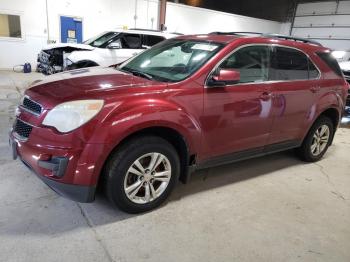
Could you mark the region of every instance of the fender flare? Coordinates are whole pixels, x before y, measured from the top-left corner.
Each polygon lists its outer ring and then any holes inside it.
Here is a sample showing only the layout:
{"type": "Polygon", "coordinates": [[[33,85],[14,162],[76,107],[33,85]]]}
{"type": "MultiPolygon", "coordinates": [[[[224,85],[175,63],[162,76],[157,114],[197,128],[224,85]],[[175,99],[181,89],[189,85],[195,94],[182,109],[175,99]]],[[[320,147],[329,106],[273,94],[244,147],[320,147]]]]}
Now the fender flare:
{"type": "MultiPolygon", "coordinates": [[[[311,108],[309,113],[309,117],[305,122],[305,131],[302,135],[302,140],[303,142],[305,138],[315,122],[316,122],[319,117],[329,110],[336,110],[337,112],[338,118],[336,123],[339,124],[341,120],[342,111],[341,113],[338,108],[342,108],[343,104],[342,100],[338,93],[334,91],[332,91],[325,94],[316,101],[311,108]]],[[[333,126],[334,127],[336,131],[338,125],[333,126]]]]}
{"type": "MultiPolygon", "coordinates": [[[[181,110],[177,110],[176,108],[167,106],[161,107],[154,107],[150,110],[149,105],[145,105],[137,107],[133,106],[128,110],[126,111],[122,108],[113,110],[109,115],[105,117],[100,126],[97,127],[99,135],[97,136],[104,141],[95,141],[92,143],[105,143],[106,148],[103,154],[99,156],[101,161],[104,165],[110,155],[125,139],[150,128],[167,128],[181,136],[186,145],[188,156],[198,153],[200,149],[201,129],[188,114],[181,110]],[[149,107],[147,111],[145,111],[145,107],[149,107]],[[180,122],[175,120],[182,120],[180,122]],[[101,136],[102,133],[104,137],[101,136]]],[[[103,167],[102,165],[99,169],[101,173],[103,167]]]]}

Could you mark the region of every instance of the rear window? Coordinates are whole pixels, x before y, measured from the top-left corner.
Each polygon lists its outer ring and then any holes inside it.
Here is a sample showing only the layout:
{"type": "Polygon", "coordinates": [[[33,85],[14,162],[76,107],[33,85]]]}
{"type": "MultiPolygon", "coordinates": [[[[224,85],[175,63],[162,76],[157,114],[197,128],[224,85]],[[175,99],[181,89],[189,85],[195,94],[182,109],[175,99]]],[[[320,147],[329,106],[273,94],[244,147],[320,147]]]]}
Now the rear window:
{"type": "Polygon", "coordinates": [[[332,53],[318,52],[317,54],[337,75],[342,76],[343,76],[342,73],[341,69],[338,63],[335,58],[330,54],[332,53]]]}
{"type": "Polygon", "coordinates": [[[273,55],[271,67],[271,80],[304,80],[309,79],[309,74],[308,69],[309,71],[308,59],[306,55],[297,50],[289,48],[281,47],[276,47],[273,55]]]}
{"type": "Polygon", "coordinates": [[[159,43],[160,42],[164,41],[165,39],[164,37],[151,35],[144,35],[143,40],[143,45],[148,47],[152,47],[154,45],[159,43]]]}
{"type": "Polygon", "coordinates": [[[137,34],[124,34],[122,38],[121,39],[123,48],[128,49],[140,49],[142,44],[141,40],[141,36],[137,34]]]}

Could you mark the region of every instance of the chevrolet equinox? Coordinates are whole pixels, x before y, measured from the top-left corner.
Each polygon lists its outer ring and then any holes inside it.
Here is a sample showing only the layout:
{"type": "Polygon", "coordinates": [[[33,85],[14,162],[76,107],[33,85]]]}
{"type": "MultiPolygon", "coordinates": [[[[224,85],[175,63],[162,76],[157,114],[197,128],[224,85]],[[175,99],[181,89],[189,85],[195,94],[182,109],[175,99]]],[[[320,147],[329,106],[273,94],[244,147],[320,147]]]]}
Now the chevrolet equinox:
{"type": "Polygon", "coordinates": [[[31,85],[16,112],[16,119],[10,134],[10,143],[14,159],[18,158],[51,188],[61,195],[80,202],[90,202],[94,200],[96,188],[101,185],[111,202],[124,211],[131,213],[145,212],[159,206],[170,194],[178,180],[186,182],[192,171],[294,148],[303,161],[313,162],[320,160],[331,144],[342,115],[348,90],[348,86],[336,61],[332,58],[330,50],[311,40],[274,35],[213,32],[207,35],[182,36],[165,41],[138,55],[118,67],[78,69],[57,74],[31,85]]]}

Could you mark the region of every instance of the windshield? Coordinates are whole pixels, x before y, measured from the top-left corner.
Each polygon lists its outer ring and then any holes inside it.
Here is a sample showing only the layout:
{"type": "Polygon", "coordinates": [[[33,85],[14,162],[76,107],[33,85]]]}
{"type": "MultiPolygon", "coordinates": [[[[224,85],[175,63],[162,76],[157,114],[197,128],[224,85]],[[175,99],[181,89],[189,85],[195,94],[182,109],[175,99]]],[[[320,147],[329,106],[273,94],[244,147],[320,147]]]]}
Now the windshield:
{"type": "Polygon", "coordinates": [[[175,39],[165,41],[142,53],[133,59],[123,64],[119,67],[120,70],[132,73],[139,76],[165,82],[177,82],[185,79],[194,73],[206,62],[218,52],[222,48],[221,44],[206,41],[188,40],[173,40],[175,39]]]}
{"type": "Polygon", "coordinates": [[[94,47],[100,47],[102,46],[117,35],[120,33],[114,32],[105,32],[97,36],[92,38],[85,41],[84,44],[90,45],[94,47]]]}

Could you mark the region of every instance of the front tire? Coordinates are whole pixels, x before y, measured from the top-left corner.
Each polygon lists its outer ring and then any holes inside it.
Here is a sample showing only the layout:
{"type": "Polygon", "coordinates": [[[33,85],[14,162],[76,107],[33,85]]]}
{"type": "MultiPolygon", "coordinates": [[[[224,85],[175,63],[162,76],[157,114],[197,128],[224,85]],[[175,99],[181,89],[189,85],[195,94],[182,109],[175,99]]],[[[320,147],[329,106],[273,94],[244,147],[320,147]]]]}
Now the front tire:
{"type": "Polygon", "coordinates": [[[314,162],[318,161],[323,157],[331,143],[334,133],[334,126],[332,120],[328,117],[322,116],[318,118],[309,131],[300,148],[298,148],[297,152],[299,156],[303,161],[310,162],[314,162]]]}
{"type": "Polygon", "coordinates": [[[159,137],[151,136],[143,136],[131,140],[126,143],[112,155],[107,164],[105,169],[106,181],[106,190],[107,196],[112,203],[122,210],[128,213],[139,213],[151,210],[162,204],[170,194],[179,178],[180,166],[179,156],[173,146],[165,140],[159,137]]]}

